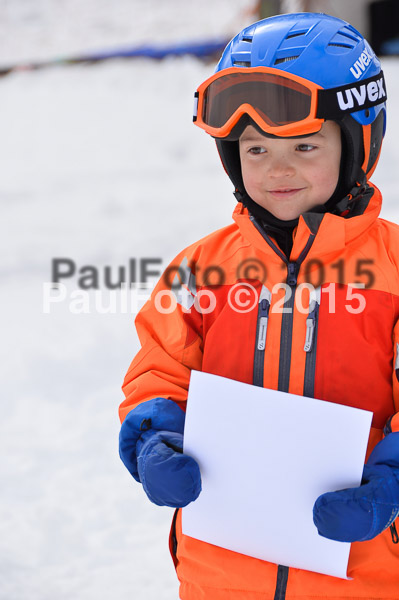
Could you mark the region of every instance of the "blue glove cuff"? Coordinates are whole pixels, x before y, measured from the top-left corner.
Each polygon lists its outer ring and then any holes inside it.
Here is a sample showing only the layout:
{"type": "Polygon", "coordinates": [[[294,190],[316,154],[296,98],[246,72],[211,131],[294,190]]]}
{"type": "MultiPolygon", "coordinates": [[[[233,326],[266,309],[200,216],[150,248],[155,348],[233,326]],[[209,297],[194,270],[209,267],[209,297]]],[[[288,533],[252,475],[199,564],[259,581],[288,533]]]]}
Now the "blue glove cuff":
{"type": "Polygon", "coordinates": [[[159,397],[147,401],[140,404],[127,415],[121,427],[119,438],[119,453],[122,461],[128,470],[135,479],[140,482],[137,464],[137,443],[143,433],[149,430],[157,431],[164,430],[183,434],[184,430],[185,414],[183,410],[172,400],[159,397]]]}
{"type": "Polygon", "coordinates": [[[399,471],[399,432],[392,432],[385,436],[374,448],[367,462],[367,465],[385,465],[395,470],[399,471]]]}

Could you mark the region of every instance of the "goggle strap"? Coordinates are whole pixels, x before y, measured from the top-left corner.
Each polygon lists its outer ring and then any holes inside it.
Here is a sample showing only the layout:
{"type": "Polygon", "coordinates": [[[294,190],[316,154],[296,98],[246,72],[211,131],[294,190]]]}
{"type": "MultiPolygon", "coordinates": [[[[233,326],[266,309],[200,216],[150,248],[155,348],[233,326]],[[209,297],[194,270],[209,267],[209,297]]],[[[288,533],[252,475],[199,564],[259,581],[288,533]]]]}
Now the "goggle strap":
{"type": "Polygon", "coordinates": [[[330,119],[339,118],[348,113],[355,112],[373,107],[385,102],[387,98],[384,75],[382,71],[377,75],[361,81],[334,88],[318,90],[318,99],[316,117],[323,119],[330,119]]]}

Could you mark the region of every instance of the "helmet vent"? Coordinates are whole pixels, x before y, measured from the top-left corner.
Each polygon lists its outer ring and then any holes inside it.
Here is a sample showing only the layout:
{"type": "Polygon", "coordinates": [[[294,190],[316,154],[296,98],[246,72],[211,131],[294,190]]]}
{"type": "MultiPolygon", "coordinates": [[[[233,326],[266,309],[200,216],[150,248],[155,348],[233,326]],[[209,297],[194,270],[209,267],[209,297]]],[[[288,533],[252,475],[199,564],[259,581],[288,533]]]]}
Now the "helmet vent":
{"type": "Polygon", "coordinates": [[[298,55],[294,56],[281,58],[276,59],[274,63],[274,65],[281,64],[287,62],[292,61],[298,58],[300,56],[298,55]]]}
{"type": "Polygon", "coordinates": [[[294,32],[286,36],[286,39],[290,39],[292,38],[301,36],[308,32],[308,30],[305,31],[295,32],[294,32]]]}
{"type": "Polygon", "coordinates": [[[353,46],[349,44],[341,43],[329,43],[328,46],[339,47],[350,49],[353,49],[353,46]]]}
{"type": "Polygon", "coordinates": [[[233,60],[234,66],[243,67],[251,67],[251,62],[249,61],[245,61],[233,60]]]}
{"type": "Polygon", "coordinates": [[[363,38],[362,37],[356,30],[356,29],[349,25],[347,25],[342,28],[339,32],[339,34],[343,35],[357,42],[361,42],[363,38]]]}
{"type": "Polygon", "coordinates": [[[252,37],[244,36],[242,39],[242,41],[252,43],[252,37]]]}
{"type": "Polygon", "coordinates": [[[353,29],[347,26],[341,28],[329,42],[328,46],[341,47],[349,49],[354,49],[362,39],[357,32],[353,29]]]}

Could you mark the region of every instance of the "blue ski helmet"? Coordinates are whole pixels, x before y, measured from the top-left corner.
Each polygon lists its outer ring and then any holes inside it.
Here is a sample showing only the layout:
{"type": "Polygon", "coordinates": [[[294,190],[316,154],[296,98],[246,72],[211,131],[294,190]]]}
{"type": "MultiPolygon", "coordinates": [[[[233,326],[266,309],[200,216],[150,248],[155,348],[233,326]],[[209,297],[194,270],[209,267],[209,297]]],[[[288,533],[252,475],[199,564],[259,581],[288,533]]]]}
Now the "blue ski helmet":
{"type": "MultiPolygon", "coordinates": [[[[329,113],[330,102],[326,104],[325,120],[330,118],[340,124],[343,146],[340,177],[336,192],[342,196],[346,194],[357,184],[370,177],[377,164],[386,127],[386,95],[380,62],[364,37],[346,21],[322,13],[289,13],[265,19],[243,29],[226,47],[216,69],[216,73],[235,68],[267,67],[279,72],[289,73],[314,83],[327,91],[339,89],[341,103],[345,109],[339,114],[333,111],[329,113]],[[371,90],[374,101],[371,106],[356,100],[367,94],[371,90]],[[378,96],[378,84],[381,92],[378,96]]],[[[234,128],[224,137],[214,136],[222,162],[237,191],[245,194],[241,171],[237,140],[246,126],[250,123],[267,135],[247,114],[242,116],[234,128]]]]}

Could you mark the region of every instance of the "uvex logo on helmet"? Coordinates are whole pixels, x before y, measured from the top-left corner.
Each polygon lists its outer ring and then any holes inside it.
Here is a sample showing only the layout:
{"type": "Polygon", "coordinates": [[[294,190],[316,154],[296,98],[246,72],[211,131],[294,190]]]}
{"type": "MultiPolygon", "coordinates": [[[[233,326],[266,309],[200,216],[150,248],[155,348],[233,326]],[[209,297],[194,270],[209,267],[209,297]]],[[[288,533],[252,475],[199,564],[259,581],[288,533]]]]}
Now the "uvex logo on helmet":
{"type": "Polygon", "coordinates": [[[384,102],[387,97],[384,87],[384,80],[382,76],[380,78],[362,85],[358,84],[352,87],[336,92],[336,95],[340,109],[343,111],[351,110],[355,107],[364,108],[374,105],[379,102],[384,102]],[[345,93],[346,98],[343,97],[345,93]]]}
{"type": "Polygon", "coordinates": [[[356,79],[359,79],[366,69],[368,65],[369,65],[373,58],[366,49],[365,49],[360,56],[358,60],[354,63],[350,69],[351,72],[356,79]]]}

